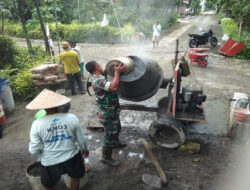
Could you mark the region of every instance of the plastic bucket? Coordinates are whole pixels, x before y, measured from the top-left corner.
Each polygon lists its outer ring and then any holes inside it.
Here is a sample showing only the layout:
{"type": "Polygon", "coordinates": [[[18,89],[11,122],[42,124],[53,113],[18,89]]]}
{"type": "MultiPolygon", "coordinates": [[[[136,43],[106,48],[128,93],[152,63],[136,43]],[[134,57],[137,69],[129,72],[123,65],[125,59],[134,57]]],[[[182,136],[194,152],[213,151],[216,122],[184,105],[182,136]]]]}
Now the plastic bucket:
{"type": "MultiPolygon", "coordinates": [[[[79,188],[80,188],[84,187],[87,183],[88,181],[87,172],[85,172],[85,174],[81,179],[80,177],[80,181],[79,188]]],[[[71,181],[70,175],[69,177],[67,174],[65,174],[61,177],[63,177],[66,187],[70,189],[71,181]]]]}
{"type": "Polygon", "coordinates": [[[9,79],[7,78],[0,78],[0,98],[2,101],[4,112],[7,114],[12,113],[14,111],[15,107],[13,96],[9,83],[9,79]]]}
{"type": "Polygon", "coordinates": [[[41,178],[40,180],[41,172],[41,164],[40,162],[36,162],[34,163],[29,166],[28,167],[26,172],[26,176],[27,176],[32,190],[45,190],[44,186],[41,183],[41,178]]]}
{"type": "Polygon", "coordinates": [[[234,117],[236,121],[240,121],[241,122],[245,121],[248,116],[248,109],[237,107],[236,109],[235,107],[234,113],[234,117]]]}

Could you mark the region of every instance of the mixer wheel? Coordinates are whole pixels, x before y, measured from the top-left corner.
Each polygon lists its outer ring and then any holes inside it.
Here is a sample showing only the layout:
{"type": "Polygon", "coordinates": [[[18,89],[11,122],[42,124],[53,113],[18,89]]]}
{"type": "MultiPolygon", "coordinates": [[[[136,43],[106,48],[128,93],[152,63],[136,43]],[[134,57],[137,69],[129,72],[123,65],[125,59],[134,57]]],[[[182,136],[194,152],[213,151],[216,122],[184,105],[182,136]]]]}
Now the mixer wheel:
{"type": "Polygon", "coordinates": [[[160,109],[163,108],[167,108],[168,102],[168,96],[165,96],[161,98],[158,102],[158,106],[160,109]]]}
{"type": "Polygon", "coordinates": [[[182,129],[184,128],[183,124],[179,121],[173,118],[159,118],[150,125],[149,131],[149,135],[152,141],[158,145],[162,147],[169,148],[176,148],[185,143],[186,139],[186,135],[184,130],[182,129]]]}

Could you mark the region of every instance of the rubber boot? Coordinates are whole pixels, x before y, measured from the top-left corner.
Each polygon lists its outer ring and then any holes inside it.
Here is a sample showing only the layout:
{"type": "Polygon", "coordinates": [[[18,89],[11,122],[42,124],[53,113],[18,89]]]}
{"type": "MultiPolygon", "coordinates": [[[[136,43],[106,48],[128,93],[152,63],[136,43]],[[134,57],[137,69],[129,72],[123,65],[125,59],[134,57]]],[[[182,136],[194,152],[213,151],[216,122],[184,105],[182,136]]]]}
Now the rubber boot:
{"type": "Polygon", "coordinates": [[[105,164],[109,164],[107,165],[113,166],[115,167],[120,165],[120,162],[116,160],[113,160],[112,157],[112,148],[110,147],[103,147],[102,150],[102,159],[101,161],[105,164]]]}

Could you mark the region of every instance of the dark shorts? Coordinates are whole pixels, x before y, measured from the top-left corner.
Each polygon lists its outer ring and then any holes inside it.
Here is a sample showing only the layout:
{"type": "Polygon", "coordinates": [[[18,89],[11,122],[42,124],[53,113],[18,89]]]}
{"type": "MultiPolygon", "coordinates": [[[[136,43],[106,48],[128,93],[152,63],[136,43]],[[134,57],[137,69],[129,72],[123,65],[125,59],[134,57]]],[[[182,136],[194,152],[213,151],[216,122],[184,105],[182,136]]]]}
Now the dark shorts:
{"type": "Polygon", "coordinates": [[[85,168],[83,159],[81,154],[80,152],[77,154],[72,158],[66,161],[55,165],[47,166],[42,166],[41,178],[41,182],[45,188],[52,188],[58,183],[61,178],[61,174],[62,175],[67,173],[70,177],[75,178],[80,178],[84,176],[85,172],[85,168]]]}

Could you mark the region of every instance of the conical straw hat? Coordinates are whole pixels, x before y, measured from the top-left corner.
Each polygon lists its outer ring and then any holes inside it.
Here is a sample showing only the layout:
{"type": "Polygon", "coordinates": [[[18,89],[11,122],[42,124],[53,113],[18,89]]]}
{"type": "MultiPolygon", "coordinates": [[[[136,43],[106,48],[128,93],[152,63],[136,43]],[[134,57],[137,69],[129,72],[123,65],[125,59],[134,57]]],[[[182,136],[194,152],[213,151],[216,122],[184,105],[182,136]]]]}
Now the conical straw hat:
{"type": "Polygon", "coordinates": [[[37,95],[26,107],[26,109],[35,110],[43,109],[47,109],[57,107],[65,104],[71,101],[71,99],[67,97],[56,93],[50,90],[46,89],[45,89],[37,95]]]}

